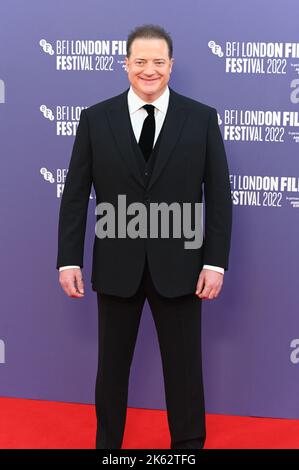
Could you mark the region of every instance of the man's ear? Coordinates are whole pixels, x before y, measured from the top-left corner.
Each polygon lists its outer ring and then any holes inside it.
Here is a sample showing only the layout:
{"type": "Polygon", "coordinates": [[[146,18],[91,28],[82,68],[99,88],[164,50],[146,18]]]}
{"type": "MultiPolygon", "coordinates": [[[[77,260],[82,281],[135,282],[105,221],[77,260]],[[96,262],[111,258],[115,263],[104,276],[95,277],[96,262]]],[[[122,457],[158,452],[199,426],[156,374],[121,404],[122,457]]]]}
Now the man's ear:
{"type": "Polygon", "coordinates": [[[129,61],[127,55],[125,58],[125,70],[128,71],[128,67],[129,61]]]}
{"type": "Polygon", "coordinates": [[[172,72],[173,62],[174,64],[174,60],[172,57],[171,61],[170,74],[172,72]]]}

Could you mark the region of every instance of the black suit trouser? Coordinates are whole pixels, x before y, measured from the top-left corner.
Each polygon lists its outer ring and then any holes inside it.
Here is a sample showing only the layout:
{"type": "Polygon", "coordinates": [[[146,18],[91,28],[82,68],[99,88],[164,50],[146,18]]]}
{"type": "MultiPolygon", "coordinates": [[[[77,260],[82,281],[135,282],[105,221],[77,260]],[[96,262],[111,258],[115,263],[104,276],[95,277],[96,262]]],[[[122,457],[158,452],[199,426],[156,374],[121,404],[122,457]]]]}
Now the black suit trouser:
{"type": "Polygon", "coordinates": [[[167,298],[160,295],[153,284],[146,260],[141,283],[135,295],[127,298],[107,294],[97,293],[98,303],[98,325],[99,353],[95,392],[95,400],[97,421],[96,448],[112,449],[121,448],[125,427],[130,369],[143,307],[146,297],[150,306],[157,332],[162,361],[168,422],[171,439],[170,447],[174,449],[187,448],[203,448],[206,435],[204,394],[202,372],[201,341],[201,300],[194,293],[174,298],[167,298]]]}

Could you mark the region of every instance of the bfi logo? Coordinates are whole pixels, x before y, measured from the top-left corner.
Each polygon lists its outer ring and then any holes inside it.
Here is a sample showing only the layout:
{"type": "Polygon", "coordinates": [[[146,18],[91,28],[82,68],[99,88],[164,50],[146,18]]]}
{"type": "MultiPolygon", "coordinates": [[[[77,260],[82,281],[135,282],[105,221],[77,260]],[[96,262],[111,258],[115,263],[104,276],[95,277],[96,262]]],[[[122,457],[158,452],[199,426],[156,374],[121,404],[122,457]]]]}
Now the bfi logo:
{"type": "Polygon", "coordinates": [[[0,104],[3,103],[5,103],[5,85],[4,81],[0,79],[0,104]]]}
{"type": "Polygon", "coordinates": [[[5,362],[5,344],[3,340],[1,338],[0,341],[0,364],[4,364],[5,362]]]}

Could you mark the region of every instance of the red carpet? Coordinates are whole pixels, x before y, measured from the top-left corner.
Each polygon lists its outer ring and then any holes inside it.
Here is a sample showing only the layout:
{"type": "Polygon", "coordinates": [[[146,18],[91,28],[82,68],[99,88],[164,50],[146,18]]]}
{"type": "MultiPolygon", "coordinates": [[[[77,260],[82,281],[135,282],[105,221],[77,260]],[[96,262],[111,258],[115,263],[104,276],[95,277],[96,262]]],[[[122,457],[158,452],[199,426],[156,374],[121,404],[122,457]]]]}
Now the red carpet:
{"type": "MultiPolygon", "coordinates": [[[[0,448],[5,449],[49,449],[94,448],[96,422],[94,405],[87,405],[26,399],[6,398],[0,398],[0,448]]],[[[256,418],[210,414],[206,416],[207,432],[206,449],[211,448],[226,449],[235,448],[251,449],[258,448],[272,449],[279,448],[299,448],[299,420],[256,418]]],[[[154,410],[128,408],[127,419],[123,447],[129,449],[168,449],[170,440],[168,428],[166,412],[154,410]]]]}

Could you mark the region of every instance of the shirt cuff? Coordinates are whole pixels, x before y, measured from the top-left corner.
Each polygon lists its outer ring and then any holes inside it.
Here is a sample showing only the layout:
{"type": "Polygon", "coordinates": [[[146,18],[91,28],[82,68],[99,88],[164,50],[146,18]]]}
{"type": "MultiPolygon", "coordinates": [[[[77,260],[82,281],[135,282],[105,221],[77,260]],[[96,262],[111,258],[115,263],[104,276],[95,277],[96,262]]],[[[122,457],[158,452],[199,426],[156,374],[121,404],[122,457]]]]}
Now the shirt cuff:
{"type": "Polygon", "coordinates": [[[224,274],[224,268],[219,267],[210,265],[205,265],[204,264],[203,269],[208,269],[216,271],[222,274],[224,274]]]}
{"type": "Polygon", "coordinates": [[[74,265],[67,265],[69,266],[64,266],[59,268],[59,272],[67,269],[74,268],[79,268],[80,270],[80,266],[74,265]]]}

